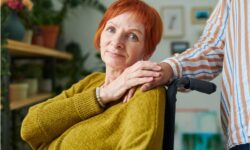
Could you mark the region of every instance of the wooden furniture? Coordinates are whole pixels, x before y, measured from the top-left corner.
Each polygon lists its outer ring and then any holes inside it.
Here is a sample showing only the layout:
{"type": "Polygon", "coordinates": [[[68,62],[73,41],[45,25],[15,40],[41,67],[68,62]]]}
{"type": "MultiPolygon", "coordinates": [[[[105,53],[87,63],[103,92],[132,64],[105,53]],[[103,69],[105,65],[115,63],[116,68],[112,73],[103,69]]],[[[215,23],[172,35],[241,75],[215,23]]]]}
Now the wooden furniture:
{"type": "Polygon", "coordinates": [[[57,50],[47,48],[35,45],[31,45],[21,42],[12,40],[8,40],[8,44],[4,46],[4,47],[9,49],[12,56],[16,56],[35,57],[43,56],[44,57],[52,57],[60,59],[64,59],[68,60],[72,59],[72,55],[65,52],[64,52],[57,50]]]}
{"type": "Polygon", "coordinates": [[[16,110],[26,106],[31,105],[33,104],[49,98],[53,96],[53,94],[51,93],[40,93],[42,94],[38,94],[34,96],[29,97],[26,99],[14,101],[13,100],[10,104],[10,110],[16,110]]]}
{"type": "MultiPolygon", "coordinates": [[[[14,123],[16,119],[13,119],[15,112],[21,109],[29,106],[49,98],[53,96],[53,93],[40,93],[31,97],[29,97],[26,99],[14,101],[9,102],[9,90],[8,92],[10,81],[10,76],[8,75],[2,75],[1,73],[1,81],[2,81],[1,85],[2,91],[4,90],[6,91],[4,95],[1,91],[1,114],[2,122],[1,126],[2,130],[1,132],[2,140],[1,146],[3,149],[10,150],[14,149],[13,146],[13,130],[17,130],[14,123]]],[[[11,40],[7,40],[7,44],[2,46],[2,48],[7,48],[8,50],[8,55],[6,59],[10,65],[12,59],[16,58],[20,59],[25,58],[30,58],[31,61],[37,58],[46,60],[51,59],[53,60],[58,59],[69,60],[73,58],[73,56],[69,53],[53,49],[46,48],[41,46],[27,44],[22,42],[11,40]]],[[[49,61],[49,63],[55,63],[55,61],[49,61]]],[[[54,65],[55,64],[51,64],[48,66],[53,67],[54,65]]],[[[52,72],[55,68],[51,68],[52,72]]],[[[54,78],[51,79],[54,80],[54,78]]]]}

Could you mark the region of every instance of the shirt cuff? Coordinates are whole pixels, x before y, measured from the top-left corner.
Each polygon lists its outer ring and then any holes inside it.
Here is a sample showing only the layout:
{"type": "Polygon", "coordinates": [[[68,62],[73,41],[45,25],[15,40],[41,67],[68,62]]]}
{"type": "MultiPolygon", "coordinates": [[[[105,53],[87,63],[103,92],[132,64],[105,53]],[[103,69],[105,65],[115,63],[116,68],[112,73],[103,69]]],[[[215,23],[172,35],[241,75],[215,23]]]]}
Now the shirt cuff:
{"type": "Polygon", "coordinates": [[[171,67],[173,69],[174,77],[175,78],[181,78],[182,76],[182,70],[181,63],[174,57],[170,58],[168,58],[163,60],[162,62],[168,63],[171,67]]]}

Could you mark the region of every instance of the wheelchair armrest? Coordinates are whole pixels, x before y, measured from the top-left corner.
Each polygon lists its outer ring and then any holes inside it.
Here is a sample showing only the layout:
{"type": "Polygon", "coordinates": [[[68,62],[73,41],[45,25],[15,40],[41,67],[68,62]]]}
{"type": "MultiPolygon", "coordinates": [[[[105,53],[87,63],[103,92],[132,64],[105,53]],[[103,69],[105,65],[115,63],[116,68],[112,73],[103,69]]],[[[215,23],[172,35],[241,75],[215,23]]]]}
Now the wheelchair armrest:
{"type": "Polygon", "coordinates": [[[206,81],[190,78],[184,77],[186,78],[175,79],[177,80],[176,84],[177,88],[182,87],[183,87],[187,89],[195,90],[203,93],[210,94],[216,91],[216,85],[213,83],[206,81]]]}

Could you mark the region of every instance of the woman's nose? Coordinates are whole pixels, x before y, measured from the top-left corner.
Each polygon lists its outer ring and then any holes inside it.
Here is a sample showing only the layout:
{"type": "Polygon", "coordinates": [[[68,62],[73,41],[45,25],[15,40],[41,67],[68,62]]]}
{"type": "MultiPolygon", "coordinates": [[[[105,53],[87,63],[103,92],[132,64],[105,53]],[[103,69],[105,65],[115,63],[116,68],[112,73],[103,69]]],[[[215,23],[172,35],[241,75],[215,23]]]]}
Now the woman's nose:
{"type": "Polygon", "coordinates": [[[122,34],[118,34],[117,32],[117,34],[113,36],[112,40],[111,44],[112,42],[112,46],[115,46],[113,47],[119,49],[124,48],[124,39],[122,34]]]}

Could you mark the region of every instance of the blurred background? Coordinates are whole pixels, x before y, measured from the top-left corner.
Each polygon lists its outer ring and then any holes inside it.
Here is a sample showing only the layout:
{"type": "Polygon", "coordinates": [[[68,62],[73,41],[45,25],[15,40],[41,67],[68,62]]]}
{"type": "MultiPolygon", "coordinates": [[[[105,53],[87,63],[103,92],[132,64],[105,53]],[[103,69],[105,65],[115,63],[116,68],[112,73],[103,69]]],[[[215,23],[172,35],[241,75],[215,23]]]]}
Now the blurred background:
{"type": "MultiPolygon", "coordinates": [[[[93,41],[94,35],[102,16],[106,9],[114,0],[23,0],[1,0],[1,110],[1,149],[6,150],[10,149],[21,150],[31,149],[20,138],[20,125],[29,107],[50,97],[57,94],[82,78],[95,71],[104,71],[105,69],[98,52],[93,45],[93,41]]],[[[176,128],[175,135],[175,150],[219,150],[223,149],[224,142],[220,122],[220,114],[219,110],[220,106],[220,96],[218,89],[213,95],[206,95],[196,92],[178,93],[177,98],[176,128]]],[[[150,60],[160,62],[164,59],[173,55],[184,51],[195,44],[201,35],[206,22],[218,0],[144,0],[159,11],[164,23],[164,35],[155,53],[150,60]]],[[[220,76],[212,81],[217,84],[217,88],[220,89],[220,76]]]]}

